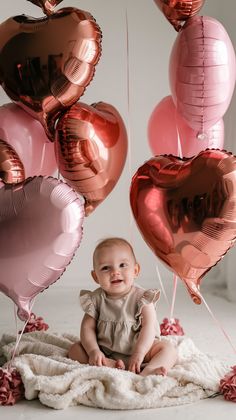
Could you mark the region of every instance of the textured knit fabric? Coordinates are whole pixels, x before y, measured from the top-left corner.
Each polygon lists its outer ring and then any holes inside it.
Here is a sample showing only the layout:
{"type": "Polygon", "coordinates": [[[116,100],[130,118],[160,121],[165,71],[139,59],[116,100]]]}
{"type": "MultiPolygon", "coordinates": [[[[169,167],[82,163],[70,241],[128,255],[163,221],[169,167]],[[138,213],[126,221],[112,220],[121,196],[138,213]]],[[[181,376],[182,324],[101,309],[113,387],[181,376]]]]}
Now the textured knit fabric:
{"type": "MultiPolygon", "coordinates": [[[[110,409],[122,410],[133,409],[165,407],[190,403],[210,396],[219,390],[219,381],[231,369],[230,365],[210,355],[205,354],[198,349],[190,338],[181,336],[163,337],[163,340],[170,340],[178,348],[178,359],[176,364],[168,373],[166,377],[155,375],[144,377],[130,372],[112,368],[83,365],[66,357],[69,349],[73,343],[77,342],[79,338],[68,334],[59,335],[41,331],[24,334],[19,345],[19,356],[15,360],[13,364],[20,373],[24,384],[26,399],[31,400],[37,398],[45,405],[57,409],[64,409],[70,406],[82,404],[88,406],[110,409]]],[[[0,358],[10,359],[15,343],[15,335],[4,334],[0,343],[0,358]]]]}

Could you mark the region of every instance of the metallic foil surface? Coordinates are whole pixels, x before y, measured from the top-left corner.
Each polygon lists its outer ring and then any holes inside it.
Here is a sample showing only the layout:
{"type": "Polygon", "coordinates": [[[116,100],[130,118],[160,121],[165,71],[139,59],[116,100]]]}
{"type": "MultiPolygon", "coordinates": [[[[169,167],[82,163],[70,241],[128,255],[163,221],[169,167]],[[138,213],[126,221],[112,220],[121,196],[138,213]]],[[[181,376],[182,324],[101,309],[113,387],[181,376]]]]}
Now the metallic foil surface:
{"type": "Polygon", "coordinates": [[[115,186],[122,172],[125,163],[127,152],[127,135],[124,123],[119,113],[112,105],[100,102],[91,106],[82,103],[78,103],[70,108],[59,120],[56,129],[55,153],[59,170],[66,181],[71,186],[85,198],[85,212],[87,216],[105,199],[115,186]]]}
{"type": "Polygon", "coordinates": [[[178,32],[182,27],[183,22],[187,20],[197,14],[200,10],[204,4],[205,0],[166,0],[154,0],[159,9],[160,9],[167,19],[175,29],[178,32]]]}
{"type": "Polygon", "coordinates": [[[25,177],[25,173],[23,164],[15,150],[9,144],[4,141],[0,139],[0,180],[7,184],[15,184],[24,181],[25,177]]]}
{"type": "Polygon", "coordinates": [[[161,260],[183,280],[194,302],[200,304],[201,300],[199,292],[200,282],[202,278],[216,263],[220,261],[228,250],[233,246],[236,236],[236,157],[225,151],[210,149],[199,153],[196,157],[182,160],[171,155],[161,155],[152,158],[138,169],[131,182],[130,198],[131,206],[135,220],[146,243],[161,260]]]}
{"type": "Polygon", "coordinates": [[[90,13],[70,7],[59,10],[50,16],[37,19],[23,15],[10,18],[0,25],[0,83],[8,96],[42,123],[49,137],[53,139],[55,121],[62,111],[74,104],[82,95],[94,76],[95,67],[101,55],[101,31],[90,13]]]}

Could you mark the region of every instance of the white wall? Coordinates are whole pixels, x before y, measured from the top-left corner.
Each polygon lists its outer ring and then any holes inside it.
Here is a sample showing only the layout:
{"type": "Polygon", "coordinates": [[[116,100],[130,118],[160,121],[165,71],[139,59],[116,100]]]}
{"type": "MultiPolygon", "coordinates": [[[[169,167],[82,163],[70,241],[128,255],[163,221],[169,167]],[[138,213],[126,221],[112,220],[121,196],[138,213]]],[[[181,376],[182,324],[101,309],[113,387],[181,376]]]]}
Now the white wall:
{"type": "MultiPolygon", "coordinates": [[[[117,235],[125,237],[132,241],[142,268],[141,276],[143,285],[158,287],[158,283],[155,268],[157,260],[142,239],[131,217],[129,202],[129,190],[131,177],[140,165],[151,157],[151,152],[148,145],[146,130],[148,120],[155,105],[165,96],[170,94],[168,79],[168,72],[169,56],[174,41],[177,34],[161,13],[152,0],[65,0],[60,6],[74,6],[88,11],[95,17],[103,32],[103,50],[102,57],[97,67],[95,77],[82,98],[88,104],[101,100],[112,104],[117,107],[127,124],[130,135],[130,152],[125,169],[115,189],[105,201],[85,220],[83,241],[73,260],[62,277],[53,287],[70,286],[79,287],[86,284],[88,288],[93,287],[89,274],[91,266],[91,254],[96,243],[100,238],[117,235]],[[126,18],[126,10],[128,17],[129,42],[130,108],[128,111],[127,88],[127,56],[126,39],[127,35],[126,18]]],[[[229,34],[234,45],[236,45],[236,32],[235,28],[236,4],[235,0],[207,0],[200,14],[211,16],[221,21],[229,34]]],[[[10,16],[22,13],[36,17],[42,15],[39,9],[25,0],[8,0],[1,3],[0,16],[1,22],[10,16]]],[[[226,117],[226,137],[225,144],[227,149],[235,152],[234,139],[236,140],[234,118],[236,107],[235,95],[226,117]]],[[[205,284],[221,283],[223,277],[222,266],[216,269],[203,280],[205,284]]],[[[159,263],[164,283],[171,285],[172,274],[159,263]]],[[[0,104],[10,102],[2,91],[0,97],[0,104]]],[[[233,261],[232,253],[227,259],[233,261]]],[[[229,262],[227,267],[231,267],[229,262]]]]}

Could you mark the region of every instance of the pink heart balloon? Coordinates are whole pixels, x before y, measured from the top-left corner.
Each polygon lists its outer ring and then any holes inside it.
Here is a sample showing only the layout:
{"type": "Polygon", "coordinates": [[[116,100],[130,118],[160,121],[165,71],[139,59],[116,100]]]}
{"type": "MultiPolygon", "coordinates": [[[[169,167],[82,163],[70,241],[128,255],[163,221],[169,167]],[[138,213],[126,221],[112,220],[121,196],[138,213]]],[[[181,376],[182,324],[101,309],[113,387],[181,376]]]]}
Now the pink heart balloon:
{"type": "Polygon", "coordinates": [[[9,103],[0,107],[0,138],[12,146],[20,158],[24,166],[26,178],[37,175],[51,175],[56,171],[57,167],[53,143],[49,140],[41,124],[25,111],[15,104],[9,103]]]}
{"type": "Polygon", "coordinates": [[[193,129],[203,133],[220,119],[224,114],[229,106],[234,89],[236,73],[236,65],[234,48],[228,34],[220,22],[210,17],[204,16],[195,16],[188,20],[177,37],[170,56],[169,73],[170,71],[170,82],[173,99],[178,111],[186,121],[193,129]]]}
{"type": "Polygon", "coordinates": [[[150,147],[154,155],[165,154],[171,154],[182,157],[191,157],[208,148],[222,149],[224,144],[224,123],[222,118],[220,120],[201,135],[190,127],[182,117],[175,107],[173,100],[171,96],[167,96],[160,101],[152,112],[148,125],[148,137],[150,147]]]}
{"type": "Polygon", "coordinates": [[[14,186],[5,186],[0,189],[0,263],[1,269],[0,290],[12,299],[18,307],[18,315],[21,320],[27,320],[31,311],[32,300],[37,294],[58,280],[73,257],[75,252],[81,241],[82,233],[82,225],[84,218],[84,206],[80,197],[74,190],[65,183],[51,177],[34,177],[14,186]]]}

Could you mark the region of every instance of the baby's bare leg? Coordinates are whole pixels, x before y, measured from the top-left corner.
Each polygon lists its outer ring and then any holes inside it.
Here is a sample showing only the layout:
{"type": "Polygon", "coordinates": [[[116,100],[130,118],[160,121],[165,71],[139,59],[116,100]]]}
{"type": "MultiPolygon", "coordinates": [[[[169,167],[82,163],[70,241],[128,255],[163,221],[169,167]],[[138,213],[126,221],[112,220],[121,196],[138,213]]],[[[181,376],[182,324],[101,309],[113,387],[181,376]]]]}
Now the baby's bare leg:
{"type": "Polygon", "coordinates": [[[87,364],[89,363],[89,359],[87,354],[80,342],[76,342],[78,343],[74,343],[70,348],[68,352],[68,358],[75,360],[83,364],[87,364]]]}
{"type": "Polygon", "coordinates": [[[161,375],[165,376],[170,368],[174,365],[177,359],[177,351],[175,347],[171,343],[167,341],[161,341],[154,344],[144,360],[148,362],[147,366],[143,370],[140,374],[144,376],[151,375],[161,375]]]}
{"type": "MultiPolygon", "coordinates": [[[[82,364],[89,364],[89,358],[85,350],[80,342],[77,342],[71,346],[68,352],[68,358],[75,360],[81,363],[82,364]]],[[[105,357],[105,366],[115,368],[121,369],[125,369],[125,366],[123,361],[119,359],[120,360],[116,360],[105,357]]]]}

